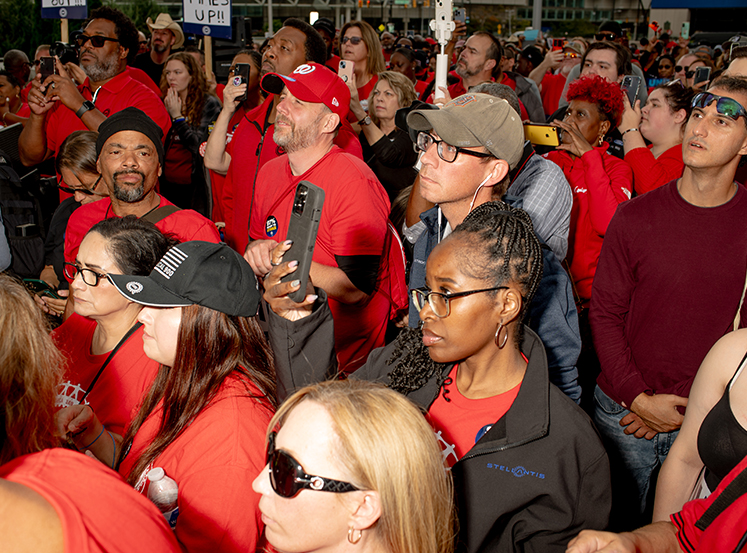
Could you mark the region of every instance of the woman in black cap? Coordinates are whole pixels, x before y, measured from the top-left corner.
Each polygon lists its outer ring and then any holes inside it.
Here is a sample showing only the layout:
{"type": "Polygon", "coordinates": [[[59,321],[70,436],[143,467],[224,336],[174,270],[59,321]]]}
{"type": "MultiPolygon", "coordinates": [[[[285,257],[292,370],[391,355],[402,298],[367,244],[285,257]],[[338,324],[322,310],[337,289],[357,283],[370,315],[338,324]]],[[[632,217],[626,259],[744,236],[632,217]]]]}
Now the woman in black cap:
{"type": "MultiPolygon", "coordinates": [[[[178,515],[170,515],[176,537],[185,551],[253,551],[263,528],[258,507],[259,496],[251,490],[252,481],[265,464],[264,435],[276,406],[274,362],[271,351],[255,319],[260,296],[254,274],[245,259],[225,245],[193,241],[170,248],[148,277],[108,275],[123,297],[144,306],[138,318],[144,325],[144,352],[161,364],[157,377],[126,432],[119,457],[119,473],[140,492],[153,497],[148,474],[157,467],[178,485],[178,515]]],[[[101,459],[111,458],[110,443],[104,441],[101,449],[91,450],[101,459]]],[[[91,425],[91,439],[95,438],[96,427],[91,425]]]]}

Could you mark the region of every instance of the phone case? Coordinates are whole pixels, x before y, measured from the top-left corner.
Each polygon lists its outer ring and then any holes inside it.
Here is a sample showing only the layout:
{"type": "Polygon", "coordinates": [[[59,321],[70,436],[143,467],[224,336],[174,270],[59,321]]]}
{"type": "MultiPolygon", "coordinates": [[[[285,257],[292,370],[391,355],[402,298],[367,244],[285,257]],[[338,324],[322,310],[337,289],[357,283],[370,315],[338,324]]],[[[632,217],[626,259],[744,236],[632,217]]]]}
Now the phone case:
{"type": "Polygon", "coordinates": [[[525,134],[525,138],[535,145],[549,146],[556,147],[560,145],[560,138],[558,134],[559,128],[547,125],[525,125],[524,128],[525,134]]]}
{"type": "Polygon", "coordinates": [[[294,280],[300,280],[300,288],[288,295],[292,300],[299,303],[305,298],[309,272],[312,259],[320,220],[325,197],[325,193],[323,189],[305,180],[300,182],[297,186],[287,234],[287,239],[294,241],[291,247],[284,255],[284,261],[298,260],[298,269],[282,278],[280,282],[288,282],[294,280]]]}
{"type": "MultiPolygon", "coordinates": [[[[250,64],[237,63],[235,66],[233,80],[233,85],[236,86],[243,84],[248,83],[250,74],[250,64]]],[[[242,102],[247,99],[248,89],[243,95],[235,99],[236,102],[242,102]]]]}
{"type": "Polygon", "coordinates": [[[694,85],[701,83],[709,80],[710,76],[711,68],[709,67],[699,67],[695,69],[693,84],[694,85]]]}
{"type": "Polygon", "coordinates": [[[353,74],[354,68],[354,62],[346,60],[340,60],[338,68],[338,76],[346,83],[351,79],[353,74]]]}
{"type": "Polygon", "coordinates": [[[627,95],[631,106],[634,106],[637,98],[638,92],[640,85],[640,77],[630,75],[626,75],[621,84],[621,88],[627,95]]]}

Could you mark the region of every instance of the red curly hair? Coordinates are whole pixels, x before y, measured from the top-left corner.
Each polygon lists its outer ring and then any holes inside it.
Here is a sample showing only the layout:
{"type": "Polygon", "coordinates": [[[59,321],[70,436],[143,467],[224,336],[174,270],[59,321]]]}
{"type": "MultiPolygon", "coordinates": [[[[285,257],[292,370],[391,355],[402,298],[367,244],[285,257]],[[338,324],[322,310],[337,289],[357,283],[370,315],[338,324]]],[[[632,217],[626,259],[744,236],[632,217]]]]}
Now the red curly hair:
{"type": "Polygon", "coordinates": [[[616,128],[620,123],[621,116],[624,109],[622,94],[619,83],[609,81],[597,75],[591,74],[582,77],[572,82],[569,87],[567,94],[567,99],[569,103],[573,100],[580,100],[595,104],[597,106],[601,119],[611,121],[616,128]]]}

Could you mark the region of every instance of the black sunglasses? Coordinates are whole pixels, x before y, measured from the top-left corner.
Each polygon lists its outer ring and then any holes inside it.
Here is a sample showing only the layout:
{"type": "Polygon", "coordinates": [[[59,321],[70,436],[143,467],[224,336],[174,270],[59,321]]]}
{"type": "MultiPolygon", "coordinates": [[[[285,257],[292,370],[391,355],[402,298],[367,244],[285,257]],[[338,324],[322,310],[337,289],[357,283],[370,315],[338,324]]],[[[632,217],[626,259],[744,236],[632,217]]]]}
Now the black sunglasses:
{"type": "Polygon", "coordinates": [[[596,41],[602,41],[606,40],[609,41],[613,41],[616,39],[616,35],[614,33],[610,32],[601,32],[603,33],[599,33],[595,34],[595,37],[596,41]]]}
{"type": "Polygon", "coordinates": [[[90,36],[83,34],[79,34],[75,39],[77,45],[81,48],[90,40],[93,47],[100,48],[104,46],[107,41],[110,41],[119,43],[120,41],[117,39],[106,37],[99,35],[90,36]]]}
{"type": "Polygon", "coordinates": [[[343,493],[360,490],[360,489],[349,483],[313,475],[307,474],[299,462],[286,452],[274,447],[276,432],[272,432],[269,437],[267,461],[269,466],[271,487],[279,496],[286,498],[293,498],[303,489],[336,493],[343,493]]]}
{"type": "Polygon", "coordinates": [[[346,44],[349,40],[353,45],[357,45],[363,41],[363,38],[358,36],[348,37],[346,36],[341,39],[341,44],[346,44]]]}
{"type": "Polygon", "coordinates": [[[57,184],[58,189],[62,191],[73,195],[77,192],[80,192],[88,196],[98,195],[101,196],[108,196],[108,193],[100,193],[94,192],[102,178],[102,177],[101,174],[93,184],[90,189],[85,187],[77,188],[72,188],[62,185],[59,181],[57,184]]]}

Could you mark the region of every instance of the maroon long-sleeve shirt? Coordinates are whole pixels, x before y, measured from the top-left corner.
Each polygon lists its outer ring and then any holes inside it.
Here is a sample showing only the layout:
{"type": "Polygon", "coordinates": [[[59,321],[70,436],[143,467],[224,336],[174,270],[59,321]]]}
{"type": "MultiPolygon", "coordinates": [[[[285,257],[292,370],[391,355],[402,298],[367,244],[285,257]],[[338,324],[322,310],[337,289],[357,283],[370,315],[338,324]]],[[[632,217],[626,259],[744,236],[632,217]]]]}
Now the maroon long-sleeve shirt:
{"type": "MultiPolygon", "coordinates": [[[[619,403],[629,406],[640,393],[667,393],[687,397],[695,375],[703,359],[714,343],[731,329],[745,284],[747,265],[747,190],[739,185],[731,201],[718,207],[704,208],[689,204],[679,195],[675,180],[644,195],[619,205],[606,233],[593,286],[590,316],[595,346],[602,368],[598,383],[603,392],[619,403]]],[[[742,305],[741,327],[747,324],[747,306],[742,305]]]]}

